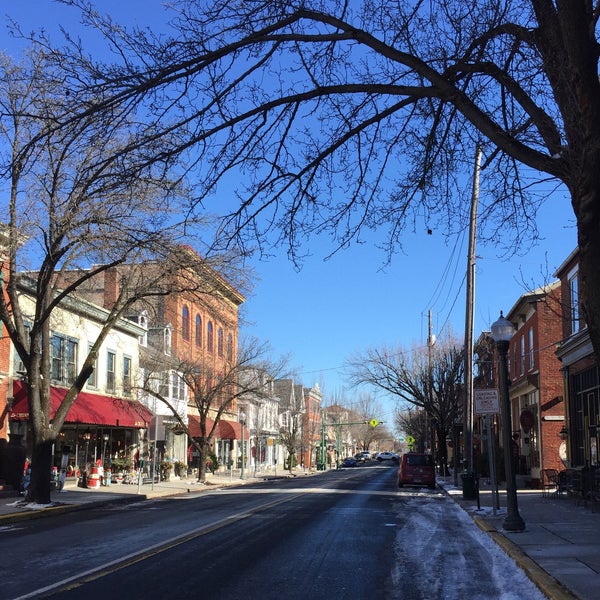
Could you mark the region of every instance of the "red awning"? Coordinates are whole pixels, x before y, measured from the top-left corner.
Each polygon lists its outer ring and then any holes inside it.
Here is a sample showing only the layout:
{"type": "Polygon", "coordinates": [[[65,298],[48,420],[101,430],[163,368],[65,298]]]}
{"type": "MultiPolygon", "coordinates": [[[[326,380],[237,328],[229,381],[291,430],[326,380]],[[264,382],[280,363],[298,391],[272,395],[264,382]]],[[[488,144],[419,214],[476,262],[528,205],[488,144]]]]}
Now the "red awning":
{"type": "MultiPolygon", "coordinates": [[[[80,392],[67,415],[66,422],[107,426],[146,428],[153,414],[138,401],[124,399],[85,392],[80,392]]],[[[22,382],[16,380],[13,385],[14,405],[9,418],[13,420],[29,420],[28,402],[26,389],[22,382]]],[[[66,389],[51,387],[51,420],[67,393],[66,389]]]]}
{"type": "MultiPolygon", "coordinates": [[[[242,434],[242,424],[238,422],[221,419],[217,424],[214,436],[214,439],[237,439],[241,440],[242,434]]],[[[191,437],[201,437],[199,416],[191,415],[189,417],[188,427],[191,437]]],[[[206,418],[206,433],[209,434],[214,425],[214,420],[206,418]]],[[[245,439],[249,439],[249,433],[247,428],[244,428],[244,435],[245,439]]]]}

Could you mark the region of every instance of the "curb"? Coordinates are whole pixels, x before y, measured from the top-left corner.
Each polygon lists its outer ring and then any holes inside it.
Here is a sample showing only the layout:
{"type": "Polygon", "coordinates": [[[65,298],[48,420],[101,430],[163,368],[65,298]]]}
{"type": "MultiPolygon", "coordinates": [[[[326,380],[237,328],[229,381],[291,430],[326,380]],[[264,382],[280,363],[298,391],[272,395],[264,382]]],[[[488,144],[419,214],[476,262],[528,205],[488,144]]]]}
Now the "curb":
{"type": "Polygon", "coordinates": [[[24,510],[21,512],[4,515],[0,515],[0,525],[16,523],[29,520],[37,519],[60,514],[64,514],[104,506],[111,504],[126,504],[150,499],[148,495],[141,494],[134,496],[124,496],[120,498],[100,499],[90,502],[67,504],[62,504],[34,510],[24,510]]]}
{"type": "Polygon", "coordinates": [[[524,571],[527,576],[536,586],[539,590],[551,600],[578,600],[578,597],[530,558],[519,546],[506,537],[490,523],[482,517],[477,515],[473,515],[459,502],[462,509],[469,514],[474,522],[483,532],[488,534],[493,541],[524,571]]]}

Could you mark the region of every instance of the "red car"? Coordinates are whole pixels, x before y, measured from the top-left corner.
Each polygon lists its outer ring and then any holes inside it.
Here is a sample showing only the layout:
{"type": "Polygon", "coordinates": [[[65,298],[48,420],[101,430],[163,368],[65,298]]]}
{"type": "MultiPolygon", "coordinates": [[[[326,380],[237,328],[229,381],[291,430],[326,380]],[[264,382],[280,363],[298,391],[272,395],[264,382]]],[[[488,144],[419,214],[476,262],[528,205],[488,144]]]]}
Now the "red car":
{"type": "Polygon", "coordinates": [[[432,455],[428,454],[407,453],[402,456],[398,472],[398,487],[402,487],[405,485],[411,485],[426,486],[433,490],[436,484],[435,479],[435,469],[432,455]]]}

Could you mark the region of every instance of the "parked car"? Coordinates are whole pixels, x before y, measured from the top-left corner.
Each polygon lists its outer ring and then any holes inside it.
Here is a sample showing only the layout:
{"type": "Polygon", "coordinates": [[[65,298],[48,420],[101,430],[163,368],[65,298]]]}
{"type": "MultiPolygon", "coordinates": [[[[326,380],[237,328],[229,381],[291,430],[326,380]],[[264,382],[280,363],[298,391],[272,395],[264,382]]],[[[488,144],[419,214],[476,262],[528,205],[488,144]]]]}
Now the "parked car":
{"type": "Polygon", "coordinates": [[[410,453],[405,453],[402,457],[398,471],[398,487],[402,487],[405,485],[411,485],[426,486],[433,490],[436,484],[435,475],[435,469],[432,455],[428,454],[410,453]]]}
{"type": "Polygon", "coordinates": [[[355,467],[357,464],[357,460],[353,457],[346,457],[342,462],[341,466],[344,467],[355,467]]]}
{"type": "Polygon", "coordinates": [[[399,456],[395,453],[391,452],[380,452],[377,457],[377,461],[381,462],[385,460],[389,460],[397,462],[399,460],[399,456]]]}
{"type": "Polygon", "coordinates": [[[363,451],[358,453],[353,457],[358,461],[356,462],[360,462],[364,463],[371,458],[370,452],[366,451],[363,451]]]}

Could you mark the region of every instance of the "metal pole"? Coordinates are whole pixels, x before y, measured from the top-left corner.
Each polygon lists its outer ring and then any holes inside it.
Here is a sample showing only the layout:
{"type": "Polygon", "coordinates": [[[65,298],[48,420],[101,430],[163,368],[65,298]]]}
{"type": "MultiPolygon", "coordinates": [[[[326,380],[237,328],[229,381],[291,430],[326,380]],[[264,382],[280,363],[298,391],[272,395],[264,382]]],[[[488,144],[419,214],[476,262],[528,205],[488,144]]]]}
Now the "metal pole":
{"type": "Polygon", "coordinates": [[[245,478],[244,469],[245,456],[244,439],[244,427],[245,419],[242,418],[241,422],[242,426],[241,437],[241,473],[240,478],[243,479],[245,478]]]}
{"type": "Polygon", "coordinates": [[[525,529],[525,524],[519,513],[516,488],[516,479],[511,450],[512,438],[512,431],[511,408],[508,387],[508,381],[509,375],[507,365],[507,354],[509,346],[509,341],[500,340],[495,343],[498,350],[500,363],[499,376],[500,381],[499,383],[501,399],[502,429],[502,434],[504,449],[504,460],[506,476],[507,513],[503,523],[503,529],[510,531],[521,531],[525,529]]]}

